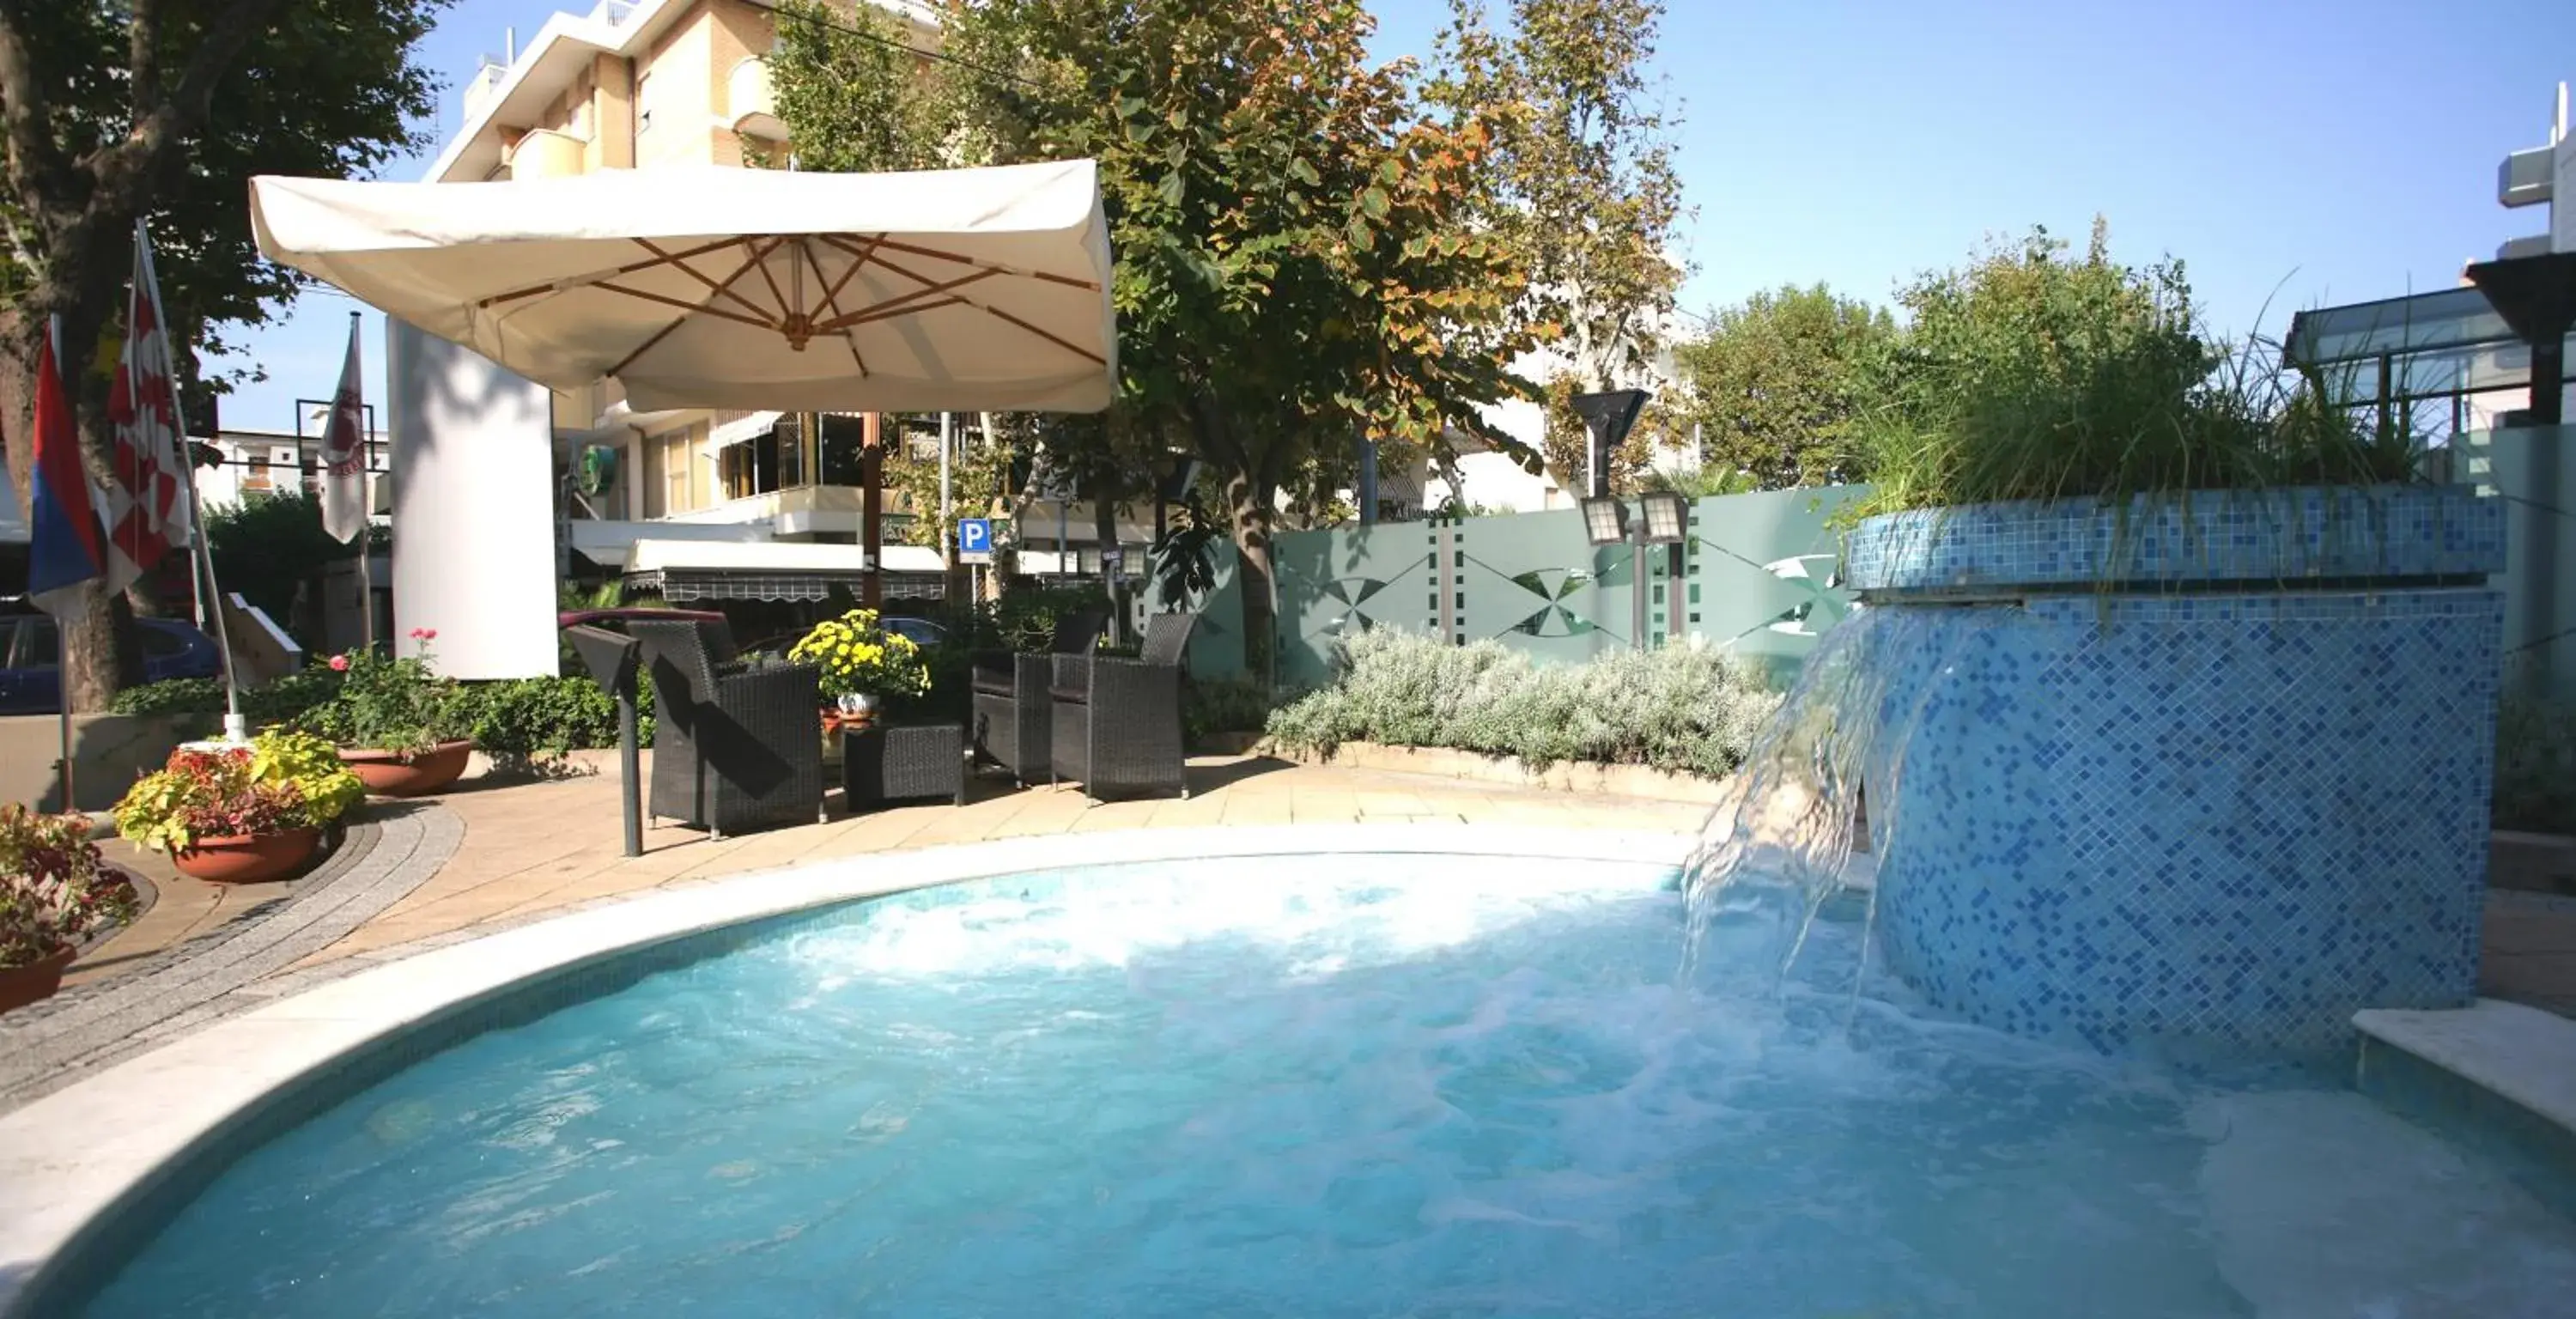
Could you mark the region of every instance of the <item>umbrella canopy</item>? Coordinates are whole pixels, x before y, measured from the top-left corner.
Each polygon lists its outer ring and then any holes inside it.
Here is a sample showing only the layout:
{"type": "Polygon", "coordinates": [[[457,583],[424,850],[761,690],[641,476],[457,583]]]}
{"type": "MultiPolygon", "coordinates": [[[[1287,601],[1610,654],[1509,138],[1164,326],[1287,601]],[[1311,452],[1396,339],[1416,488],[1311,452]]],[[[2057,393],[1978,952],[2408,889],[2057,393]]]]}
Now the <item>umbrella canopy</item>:
{"type": "Polygon", "coordinates": [[[359,182],[268,176],[252,180],[252,223],[262,253],[533,380],[563,390],[615,378],[636,411],[670,408],[881,411],[1002,410],[1097,411],[1109,406],[1116,362],[1110,255],[1093,162],[1081,160],[1006,167],[864,175],[721,168],[618,170],[554,179],[458,184],[359,182]]]}

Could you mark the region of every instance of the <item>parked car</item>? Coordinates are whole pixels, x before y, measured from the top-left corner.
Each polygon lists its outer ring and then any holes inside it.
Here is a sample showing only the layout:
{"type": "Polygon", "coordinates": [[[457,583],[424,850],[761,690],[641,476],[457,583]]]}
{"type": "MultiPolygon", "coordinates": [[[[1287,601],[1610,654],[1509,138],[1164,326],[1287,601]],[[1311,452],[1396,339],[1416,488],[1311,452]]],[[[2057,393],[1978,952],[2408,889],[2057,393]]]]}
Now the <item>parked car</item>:
{"type": "MultiPolygon", "coordinates": [[[[59,642],[54,619],[41,613],[0,615],[0,715],[51,714],[58,710],[60,698],[59,642]]],[[[185,678],[212,678],[221,674],[221,654],[214,641],[192,624],[176,619],[138,618],[145,682],[185,678]]]]}
{"type": "MultiPolygon", "coordinates": [[[[930,619],[908,616],[886,615],[880,617],[880,626],[887,632],[905,637],[921,647],[928,648],[944,642],[948,635],[945,626],[930,619]]],[[[741,647],[743,654],[771,654],[783,656],[811,630],[807,629],[769,636],[741,647]]]]}

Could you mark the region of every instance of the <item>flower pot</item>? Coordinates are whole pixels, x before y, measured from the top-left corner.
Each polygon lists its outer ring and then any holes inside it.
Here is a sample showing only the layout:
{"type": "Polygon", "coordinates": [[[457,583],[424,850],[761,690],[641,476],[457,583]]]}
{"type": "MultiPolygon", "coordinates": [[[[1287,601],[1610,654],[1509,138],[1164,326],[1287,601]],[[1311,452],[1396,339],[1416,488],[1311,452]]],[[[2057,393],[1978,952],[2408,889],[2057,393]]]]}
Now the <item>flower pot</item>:
{"type": "Polygon", "coordinates": [[[59,990],[62,976],[75,958],[76,950],[71,944],[65,944],[36,962],[0,970],[0,1013],[48,998],[59,990]]]}
{"type": "Polygon", "coordinates": [[[469,739],[438,743],[433,749],[406,757],[398,753],[373,749],[341,748],[339,756],[374,795],[414,798],[441,790],[459,778],[467,767],[473,745],[469,739]]]}
{"type": "Polygon", "coordinates": [[[175,853],[172,860],[180,872],[207,882],[233,884],[276,880],[294,872],[311,858],[318,845],[320,829],[302,828],[261,835],[199,838],[188,848],[175,853]]]}

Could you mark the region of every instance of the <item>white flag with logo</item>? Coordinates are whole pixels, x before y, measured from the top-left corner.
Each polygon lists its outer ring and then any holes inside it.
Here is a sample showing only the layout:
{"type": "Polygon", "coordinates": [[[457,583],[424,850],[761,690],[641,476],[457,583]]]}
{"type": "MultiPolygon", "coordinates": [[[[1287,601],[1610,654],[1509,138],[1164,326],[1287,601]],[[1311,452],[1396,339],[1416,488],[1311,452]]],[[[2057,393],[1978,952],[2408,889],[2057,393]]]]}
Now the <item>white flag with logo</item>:
{"type": "Polygon", "coordinates": [[[192,537],[185,451],[175,394],[172,352],[163,322],[148,240],[139,226],[122,353],[111,387],[108,410],[115,439],[115,482],[104,491],[109,551],[107,574],[110,592],[121,591],[174,548],[186,549],[192,537]]]}
{"type": "Polygon", "coordinates": [[[353,315],[343,373],[334,398],[322,445],[322,521],[327,532],[344,543],[355,540],[368,525],[365,429],[360,387],[359,324],[353,315]]]}

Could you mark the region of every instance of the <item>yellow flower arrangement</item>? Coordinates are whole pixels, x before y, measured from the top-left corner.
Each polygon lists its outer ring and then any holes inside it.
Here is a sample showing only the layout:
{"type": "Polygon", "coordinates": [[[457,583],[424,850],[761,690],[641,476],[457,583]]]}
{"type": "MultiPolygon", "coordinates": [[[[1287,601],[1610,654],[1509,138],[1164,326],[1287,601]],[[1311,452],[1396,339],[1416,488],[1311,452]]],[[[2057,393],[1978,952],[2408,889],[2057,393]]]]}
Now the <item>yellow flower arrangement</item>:
{"type": "Polygon", "coordinates": [[[790,660],[819,666],[823,696],[832,698],[860,693],[879,697],[926,695],[930,682],[929,669],[917,645],[905,637],[882,630],[877,612],[860,608],[817,625],[787,653],[790,660]]]}

